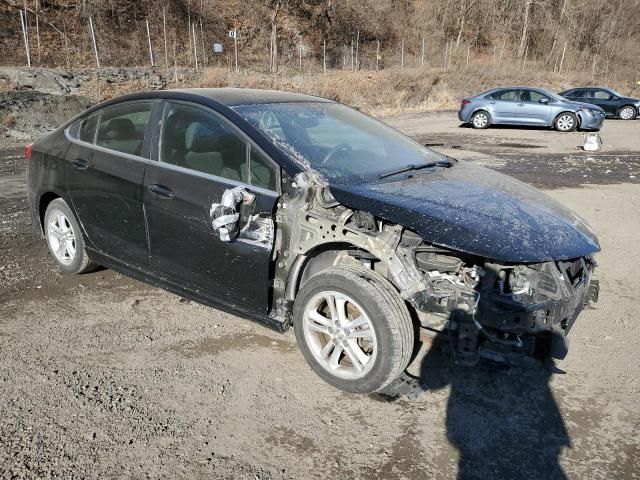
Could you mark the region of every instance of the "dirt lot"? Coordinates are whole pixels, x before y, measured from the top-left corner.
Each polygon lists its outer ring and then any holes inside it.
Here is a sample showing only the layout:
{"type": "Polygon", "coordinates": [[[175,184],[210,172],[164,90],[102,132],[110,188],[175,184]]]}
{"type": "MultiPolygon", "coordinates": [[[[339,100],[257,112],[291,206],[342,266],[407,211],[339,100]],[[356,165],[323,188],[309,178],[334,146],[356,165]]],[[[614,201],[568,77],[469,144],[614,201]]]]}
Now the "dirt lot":
{"type": "Polygon", "coordinates": [[[447,153],[472,160],[540,186],[588,219],[598,233],[604,250],[598,255],[601,296],[597,308],[584,312],[571,333],[571,352],[555,374],[541,367],[503,369],[453,367],[439,341],[427,345],[410,370],[421,375],[428,390],[415,398],[346,395],[321,382],[306,365],[290,332],[282,336],[251,322],[187,301],[106,270],[78,277],[60,275],[28,220],[24,195],[22,147],[0,146],[0,477],[149,477],[294,479],[311,478],[519,478],[640,479],[640,371],[638,311],[640,307],[640,243],[640,122],[607,121],[603,133],[605,150],[593,156],[577,150],[582,135],[509,128],[477,131],[459,127],[453,113],[397,116],[389,120],[397,127],[447,153]]]}

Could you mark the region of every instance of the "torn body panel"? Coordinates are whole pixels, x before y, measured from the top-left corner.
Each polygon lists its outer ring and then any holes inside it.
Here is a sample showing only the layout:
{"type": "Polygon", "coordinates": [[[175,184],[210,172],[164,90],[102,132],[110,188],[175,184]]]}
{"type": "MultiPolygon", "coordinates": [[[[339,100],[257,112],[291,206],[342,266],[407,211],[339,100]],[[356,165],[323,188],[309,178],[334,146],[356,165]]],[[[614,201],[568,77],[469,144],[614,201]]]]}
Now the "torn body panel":
{"type": "Polygon", "coordinates": [[[334,199],[322,179],[313,173],[306,172],[283,182],[283,192],[276,210],[276,247],[274,251],[275,272],[273,313],[282,318],[288,318],[298,288],[307,279],[323,269],[343,263],[359,262],[388,278],[412,309],[423,328],[439,331],[449,330],[453,335],[460,360],[473,365],[482,357],[496,361],[511,362],[523,356],[563,355],[556,346],[556,337],[561,338],[562,346],[566,347],[564,339],[582,308],[597,296],[597,282],[591,281],[595,264],[588,254],[577,259],[532,263],[504,262],[435,245],[413,231],[367,212],[348,208],[334,199]]]}

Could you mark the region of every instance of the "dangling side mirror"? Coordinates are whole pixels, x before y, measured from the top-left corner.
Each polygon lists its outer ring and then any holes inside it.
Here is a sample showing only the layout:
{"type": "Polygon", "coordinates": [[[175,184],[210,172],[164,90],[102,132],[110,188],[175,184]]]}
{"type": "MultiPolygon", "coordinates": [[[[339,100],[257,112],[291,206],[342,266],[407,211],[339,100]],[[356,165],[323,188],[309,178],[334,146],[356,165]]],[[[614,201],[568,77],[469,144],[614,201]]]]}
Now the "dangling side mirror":
{"type": "Polygon", "coordinates": [[[546,98],[542,98],[539,100],[539,104],[540,103],[545,105],[549,103],[549,100],[546,98]]]}

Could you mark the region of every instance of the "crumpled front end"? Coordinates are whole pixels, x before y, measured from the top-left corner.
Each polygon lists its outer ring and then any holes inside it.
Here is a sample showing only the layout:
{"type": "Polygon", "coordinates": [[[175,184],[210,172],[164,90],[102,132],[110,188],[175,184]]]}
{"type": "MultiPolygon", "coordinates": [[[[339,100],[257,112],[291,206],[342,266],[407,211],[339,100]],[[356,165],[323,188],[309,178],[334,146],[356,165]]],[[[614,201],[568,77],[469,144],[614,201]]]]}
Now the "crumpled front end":
{"type": "Polygon", "coordinates": [[[595,263],[591,256],[570,260],[530,264],[503,264],[477,258],[464,257],[426,245],[414,246],[416,262],[428,282],[428,289],[411,298],[423,327],[439,331],[449,330],[454,341],[457,361],[468,365],[477,363],[481,358],[503,363],[513,363],[524,357],[563,359],[568,351],[567,335],[583,308],[598,299],[599,285],[593,278],[595,263]]]}

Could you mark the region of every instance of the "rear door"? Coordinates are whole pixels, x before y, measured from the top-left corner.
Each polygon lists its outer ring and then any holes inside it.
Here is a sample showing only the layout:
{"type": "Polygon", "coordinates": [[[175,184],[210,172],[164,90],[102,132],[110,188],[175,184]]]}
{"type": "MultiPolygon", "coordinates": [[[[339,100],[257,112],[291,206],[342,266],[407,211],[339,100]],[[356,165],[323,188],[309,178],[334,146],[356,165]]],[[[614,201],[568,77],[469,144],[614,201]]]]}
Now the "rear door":
{"type": "Polygon", "coordinates": [[[142,187],[146,165],[145,134],[154,103],[149,101],[134,101],[107,107],[80,124],[75,132],[69,134],[75,137],[66,157],[65,167],[67,189],[74,208],[89,240],[89,245],[100,252],[117,259],[131,266],[145,269],[149,266],[145,224],[142,203],[142,187]]]}
{"type": "Polygon", "coordinates": [[[273,214],[279,187],[279,168],[259,150],[238,130],[219,114],[207,108],[183,102],[166,102],[157,150],[153,155],[158,160],[149,166],[145,175],[144,202],[149,235],[151,269],[159,276],[167,279],[174,284],[211,299],[266,314],[269,307],[271,258],[274,240],[273,214]],[[240,214],[238,233],[227,240],[223,239],[219,228],[214,228],[213,221],[221,210],[215,206],[220,203],[224,193],[232,188],[241,188],[254,200],[249,204],[239,204],[235,210],[240,214]]]}
{"type": "Polygon", "coordinates": [[[533,89],[520,89],[520,100],[517,104],[516,114],[520,122],[524,124],[539,125],[549,125],[551,114],[550,98],[538,91],[533,89]]]}
{"type": "Polygon", "coordinates": [[[492,119],[492,123],[517,123],[516,111],[518,98],[518,89],[501,89],[489,95],[487,98],[489,102],[489,108],[492,119]]]}

